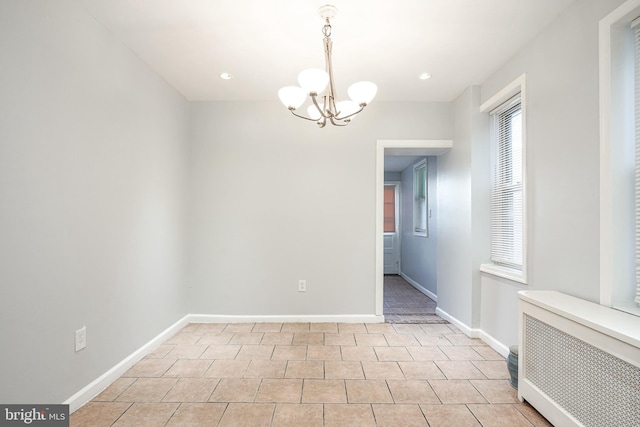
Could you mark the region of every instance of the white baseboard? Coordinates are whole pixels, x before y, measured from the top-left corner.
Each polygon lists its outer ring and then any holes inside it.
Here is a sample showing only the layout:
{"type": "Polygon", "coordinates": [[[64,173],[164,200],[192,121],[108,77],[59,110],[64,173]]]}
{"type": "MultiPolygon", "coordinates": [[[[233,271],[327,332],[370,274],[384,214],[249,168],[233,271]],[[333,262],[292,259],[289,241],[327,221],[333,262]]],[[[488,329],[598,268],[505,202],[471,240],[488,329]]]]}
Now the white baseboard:
{"type": "Polygon", "coordinates": [[[299,323],[313,322],[316,323],[384,323],[384,316],[370,315],[218,315],[196,314],[192,314],[188,316],[189,322],[196,323],[264,323],[268,322],[299,323]]]}
{"type": "Polygon", "coordinates": [[[509,354],[509,348],[505,345],[481,329],[471,328],[465,324],[449,314],[438,307],[436,310],[437,315],[448,321],[462,331],[466,335],[471,338],[479,338],[501,355],[506,358],[509,354]]]}
{"type": "Polygon", "coordinates": [[[368,315],[312,315],[258,316],[222,315],[188,314],[178,321],[96,379],[62,403],[69,405],[70,414],[75,411],[91,400],[143,358],[189,323],[253,323],[276,322],[308,322],[363,323],[384,323],[384,316],[368,315]]]}
{"type": "Polygon", "coordinates": [[[438,301],[438,297],[432,292],[422,286],[416,282],[404,273],[400,271],[399,275],[409,283],[415,288],[422,293],[427,296],[431,299],[436,302],[438,301]]]}
{"type": "Polygon", "coordinates": [[[480,334],[479,338],[486,343],[493,349],[500,354],[506,359],[509,354],[509,347],[500,342],[496,339],[482,330],[480,330],[480,334]]]}
{"type": "Polygon", "coordinates": [[[436,309],[436,314],[449,322],[455,326],[459,329],[466,335],[471,338],[479,338],[479,329],[473,329],[449,314],[443,310],[438,306],[436,309]]]}
{"type": "Polygon", "coordinates": [[[91,400],[117,379],[122,376],[125,372],[173,335],[189,323],[189,314],[166,329],[137,350],[79,391],[62,403],[68,404],[70,413],[72,413],[91,400]]]}

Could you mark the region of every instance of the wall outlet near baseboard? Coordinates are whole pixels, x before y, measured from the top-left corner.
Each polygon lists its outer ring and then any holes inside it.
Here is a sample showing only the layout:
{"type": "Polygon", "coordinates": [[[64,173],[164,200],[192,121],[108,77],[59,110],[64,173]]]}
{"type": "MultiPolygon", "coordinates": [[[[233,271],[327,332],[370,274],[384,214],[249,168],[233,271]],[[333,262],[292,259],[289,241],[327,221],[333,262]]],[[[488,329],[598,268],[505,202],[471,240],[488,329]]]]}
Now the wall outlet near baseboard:
{"type": "Polygon", "coordinates": [[[83,326],[82,328],[75,331],[75,351],[77,352],[85,348],[86,346],[86,326],[83,326]]]}
{"type": "Polygon", "coordinates": [[[301,292],[306,292],[306,280],[299,280],[298,287],[298,291],[301,292]]]}

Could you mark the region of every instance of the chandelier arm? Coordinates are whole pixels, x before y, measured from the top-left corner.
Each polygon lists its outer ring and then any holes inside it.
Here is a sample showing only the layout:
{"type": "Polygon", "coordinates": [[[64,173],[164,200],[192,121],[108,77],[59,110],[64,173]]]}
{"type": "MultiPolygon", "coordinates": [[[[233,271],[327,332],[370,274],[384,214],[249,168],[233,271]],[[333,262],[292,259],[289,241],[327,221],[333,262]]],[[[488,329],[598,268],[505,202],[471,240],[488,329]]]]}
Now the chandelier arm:
{"type": "Polygon", "coordinates": [[[329,97],[328,106],[329,104],[328,110],[330,114],[332,117],[336,117],[339,113],[335,100],[336,99],[332,96],[329,97]]]}
{"type": "MultiPolygon", "coordinates": [[[[320,106],[317,101],[317,95],[316,95],[313,93],[311,93],[310,96],[314,105],[323,118],[328,118],[329,116],[325,114],[325,112],[320,106]]],[[[326,95],[325,97],[325,105],[326,103],[326,95]]]]}
{"type": "Polygon", "coordinates": [[[367,105],[366,103],[362,103],[361,105],[360,103],[360,108],[359,110],[344,117],[334,117],[338,120],[344,120],[352,117],[362,112],[367,105]]]}
{"type": "Polygon", "coordinates": [[[341,120],[333,117],[330,117],[330,119],[331,123],[335,126],[347,126],[350,122],[350,120],[344,123],[344,124],[336,122],[334,119],[341,120]]]}
{"type": "Polygon", "coordinates": [[[295,109],[290,108],[289,111],[295,116],[306,120],[313,121],[318,121],[315,119],[309,118],[302,115],[298,114],[294,111],[295,109]]]}

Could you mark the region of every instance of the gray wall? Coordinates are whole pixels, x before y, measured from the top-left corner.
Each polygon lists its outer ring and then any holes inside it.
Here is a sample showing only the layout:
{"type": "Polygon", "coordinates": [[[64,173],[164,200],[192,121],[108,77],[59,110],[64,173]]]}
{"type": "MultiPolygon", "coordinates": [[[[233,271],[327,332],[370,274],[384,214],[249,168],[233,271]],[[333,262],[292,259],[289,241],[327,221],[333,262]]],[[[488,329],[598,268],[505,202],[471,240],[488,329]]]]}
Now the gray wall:
{"type": "Polygon", "coordinates": [[[432,213],[430,218],[428,217],[428,237],[414,236],[413,231],[413,164],[402,171],[402,195],[401,199],[402,203],[401,272],[423,288],[437,296],[437,238],[438,234],[437,223],[438,212],[437,199],[437,157],[427,157],[428,188],[428,209],[432,213]]]}
{"type": "Polygon", "coordinates": [[[481,291],[479,265],[488,260],[489,248],[488,232],[489,228],[489,189],[488,118],[479,112],[480,87],[474,86],[469,88],[454,101],[453,106],[454,149],[438,157],[437,199],[439,211],[437,252],[438,252],[437,276],[438,288],[438,307],[469,327],[479,328],[481,291]]]}
{"type": "Polygon", "coordinates": [[[54,403],[64,401],[186,314],[186,293],[184,289],[184,234],[188,124],[188,103],[92,18],[78,9],[74,1],[0,1],[0,237],[0,340],[3,349],[0,366],[0,403],[54,403]],[[74,353],[74,330],[87,325],[87,349],[74,353]]]}
{"type": "Polygon", "coordinates": [[[599,301],[599,149],[598,22],[622,2],[621,0],[585,0],[574,3],[565,11],[541,34],[483,84],[481,101],[485,101],[522,73],[527,73],[527,143],[528,217],[529,285],[523,286],[487,275],[482,276],[482,329],[508,346],[517,341],[517,289],[553,289],[595,302],[599,301]]]}
{"type": "Polygon", "coordinates": [[[189,309],[194,313],[275,315],[292,314],[375,314],[375,159],[377,139],[451,139],[451,112],[449,103],[372,103],[364,115],[347,127],[318,129],[314,124],[293,117],[277,103],[210,103],[194,103],[192,111],[193,127],[190,155],[191,184],[190,189],[189,309]],[[299,293],[296,288],[299,279],[307,279],[307,293],[299,293]]]}

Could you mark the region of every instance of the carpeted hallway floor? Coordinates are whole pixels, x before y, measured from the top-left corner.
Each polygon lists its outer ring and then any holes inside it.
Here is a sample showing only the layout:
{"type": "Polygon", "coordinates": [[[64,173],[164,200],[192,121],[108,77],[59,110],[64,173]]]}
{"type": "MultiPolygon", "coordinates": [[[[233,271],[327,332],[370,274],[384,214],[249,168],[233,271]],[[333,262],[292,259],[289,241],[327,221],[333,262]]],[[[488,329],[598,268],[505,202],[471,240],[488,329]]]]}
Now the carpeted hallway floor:
{"type": "Polygon", "coordinates": [[[399,275],[384,275],[384,306],[383,311],[386,323],[449,323],[435,314],[437,303],[419,291],[411,285],[399,275]]]}

